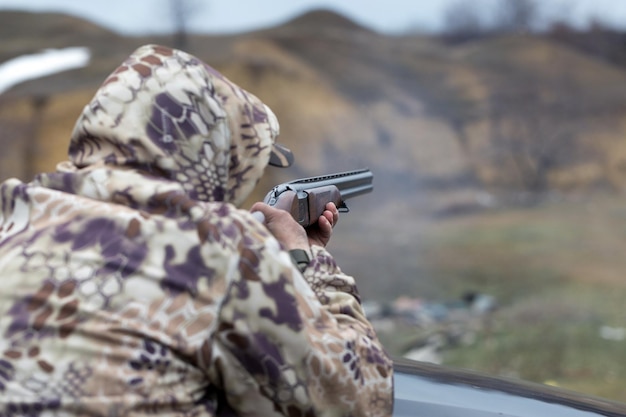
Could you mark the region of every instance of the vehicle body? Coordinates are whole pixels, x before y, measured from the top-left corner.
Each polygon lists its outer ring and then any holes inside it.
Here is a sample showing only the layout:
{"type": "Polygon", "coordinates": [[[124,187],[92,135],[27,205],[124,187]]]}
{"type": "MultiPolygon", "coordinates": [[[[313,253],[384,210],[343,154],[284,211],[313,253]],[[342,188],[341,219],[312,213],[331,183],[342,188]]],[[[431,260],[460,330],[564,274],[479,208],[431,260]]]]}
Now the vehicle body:
{"type": "Polygon", "coordinates": [[[602,416],[619,417],[626,416],[626,404],[607,400],[546,385],[499,377],[490,376],[479,373],[405,359],[396,359],[394,364],[395,374],[395,390],[394,417],[497,417],[597,417],[602,416]]]}

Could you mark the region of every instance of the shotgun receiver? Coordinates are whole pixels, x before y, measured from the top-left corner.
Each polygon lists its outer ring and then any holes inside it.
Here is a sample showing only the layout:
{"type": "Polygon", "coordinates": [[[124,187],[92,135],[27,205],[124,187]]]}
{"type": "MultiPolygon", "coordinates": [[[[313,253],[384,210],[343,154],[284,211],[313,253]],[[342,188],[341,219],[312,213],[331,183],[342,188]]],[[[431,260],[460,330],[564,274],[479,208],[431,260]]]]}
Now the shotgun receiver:
{"type": "Polygon", "coordinates": [[[349,198],[371,192],[373,188],[373,175],[368,168],[353,171],[337,173],[294,180],[276,186],[266,195],[264,202],[271,206],[288,211],[297,222],[304,227],[315,223],[324,210],[327,203],[333,201],[341,213],[350,211],[344,201],[349,198]]]}

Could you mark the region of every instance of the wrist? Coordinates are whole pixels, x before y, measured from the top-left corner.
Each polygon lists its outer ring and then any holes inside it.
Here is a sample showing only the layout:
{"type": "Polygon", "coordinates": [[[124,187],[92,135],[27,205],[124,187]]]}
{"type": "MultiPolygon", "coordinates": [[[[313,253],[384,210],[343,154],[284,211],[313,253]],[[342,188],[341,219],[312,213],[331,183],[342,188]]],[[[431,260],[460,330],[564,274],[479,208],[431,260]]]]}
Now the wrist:
{"type": "Polygon", "coordinates": [[[293,262],[300,272],[304,272],[311,260],[311,255],[309,250],[299,249],[293,249],[288,251],[293,262]]]}
{"type": "Polygon", "coordinates": [[[309,250],[310,246],[309,239],[305,235],[295,236],[291,235],[283,239],[279,239],[285,249],[289,251],[292,250],[309,250]]]}

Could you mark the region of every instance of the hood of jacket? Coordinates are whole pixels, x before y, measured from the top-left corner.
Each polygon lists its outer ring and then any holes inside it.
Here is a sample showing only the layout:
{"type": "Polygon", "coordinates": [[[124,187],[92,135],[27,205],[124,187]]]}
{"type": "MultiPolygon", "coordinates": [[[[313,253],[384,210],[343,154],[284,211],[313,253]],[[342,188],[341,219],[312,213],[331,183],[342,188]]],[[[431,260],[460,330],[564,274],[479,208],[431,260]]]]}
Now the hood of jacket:
{"type": "MultiPolygon", "coordinates": [[[[159,189],[182,189],[192,200],[210,202],[226,202],[240,206],[260,179],[269,161],[272,147],[279,132],[279,125],[273,112],[256,97],[233,83],[217,71],[199,59],[185,52],[156,45],[147,45],[139,48],[107,78],[79,117],[72,134],[69,149],[69,160],[58,165],[58,172],[63,178],[39,178],[42,182],[62,188],[66,191],[73,191],[84,186],[79,175],[68,180],[68,174],[84,173],[93,183],[94,171],[99,171],[96,178],[117,177],[117,183],[123,187],[125,182],[115,170],[129,173],[127,187],[135,187],[139,174],[145,174],[151,178],[150,182],[159,189]]],[[[144,189],[141,194],[151,193],[144,189]]]]}

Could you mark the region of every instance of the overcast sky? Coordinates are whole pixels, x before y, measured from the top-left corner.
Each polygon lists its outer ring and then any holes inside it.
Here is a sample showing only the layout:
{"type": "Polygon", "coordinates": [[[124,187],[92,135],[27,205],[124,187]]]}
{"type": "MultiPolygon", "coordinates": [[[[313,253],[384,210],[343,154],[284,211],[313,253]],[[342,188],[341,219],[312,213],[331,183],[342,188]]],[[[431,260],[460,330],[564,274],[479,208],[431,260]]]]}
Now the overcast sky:
{"type": "MultiPolygon", "coordinates": [[[[449,5],[461,0],[235,0],[195,0],[204,4],[191,23],[194,31],[209,33],[229,33],[246,31],[275,25],[311,9],[324,7],[335,10],[370,28],[387,33],[397,33],[409,29],[436,30],[441,27],[444,14],[449,5]]],[[[0,0],[0,9],[13,9],[64,12],[81,16],[124,34],[168,33],[173,25],[168,17],[167,0],[0,0]]],[[[598,18],[610,25],[626,27],[626,0],[540,0],[541,4],[550,7],[553,13],[559,13],[576,25],[585,25],[589,18],[598,18]]],[[[465,0],[480,4],[478,0],[465,0]]]]}

